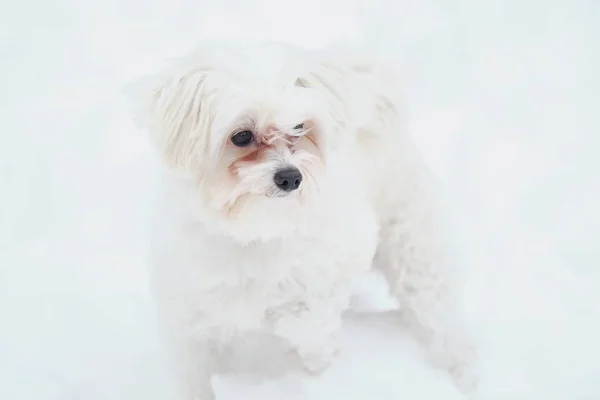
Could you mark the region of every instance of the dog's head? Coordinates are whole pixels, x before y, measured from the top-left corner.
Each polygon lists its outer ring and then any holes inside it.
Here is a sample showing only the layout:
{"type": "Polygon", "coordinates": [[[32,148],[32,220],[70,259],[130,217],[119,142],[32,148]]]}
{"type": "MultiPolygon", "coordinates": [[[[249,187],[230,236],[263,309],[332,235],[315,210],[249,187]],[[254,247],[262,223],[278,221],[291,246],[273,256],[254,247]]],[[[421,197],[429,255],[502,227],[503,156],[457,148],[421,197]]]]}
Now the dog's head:
{"type": "Polygon", "coordinates": [[[206,221],[225,233],[243,240],[252,240],[285,234],[298,226],[325,183],[327,162],[330,152],[350,141],[349,125],[354,117],[349,106],[344,68],[330,62],[324,62],[317,53],[289,46],[269,45],[208,47],[177,63],[156,76],[143,80],[132,86],[137,120],[150,131],[169,169],[185,174],[197,190],[196,203],[206,221]]]}

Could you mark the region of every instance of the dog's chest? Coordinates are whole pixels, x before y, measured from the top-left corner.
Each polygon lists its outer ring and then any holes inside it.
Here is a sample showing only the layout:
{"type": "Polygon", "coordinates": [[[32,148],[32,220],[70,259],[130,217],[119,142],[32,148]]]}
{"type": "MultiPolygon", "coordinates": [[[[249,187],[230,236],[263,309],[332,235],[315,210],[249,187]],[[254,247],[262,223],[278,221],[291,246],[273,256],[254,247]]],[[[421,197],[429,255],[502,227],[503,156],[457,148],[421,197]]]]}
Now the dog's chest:
{"type": "Polygon", "coordinates": [[[172,249],[170,259],[181,257],[182,262],[171,263],[168,268],[158,272],[157,283],[170,293],[187,324],[195,325],[201,331],[212,327],[218,336],[231,336],[246,331],[268,330],[270,316],[285,313],[295,313],[316,299],[323,299],[345,296],[342,285],[369,268],[375,245],[376,229],[371,218],[355,217],[332,226],[331,220],[306,233],[284,239],[241,246],[219,237],[200,234],[198,242],[191,241],[175,255],[176,249],[172,249]]]}
{"type": "Polygon", "coordinates": [[[208,258],[213,261],[213,265],[209,267],[211,279],[204,279],[202,286],[219,298],[223,305],[238,306],[243,309],[254,308],[263,311],[270,307],[296,300],[301,301],[307,296],[320,294],[325,295],[331,290],[331,285],[356,268],[344,261],[348,256],[331,241],[313,237],[295,237],[285,240],[272,241],[268,243],[252,244],[241,247],[215,244],[206,249],[208,258]]]}
{"type": "Polygon", "coordinates": [[[323,249],[313,248],[316,252],[321,254],[321,262],[315,262],[314,255],[298,246],[287,246],[279,248],[264,249],[247,247],[243,249],[224,249],[215,244],[205,250],[200,262],[207,263],[211,259],[211,265],[205,265],[198,274],[181,271],[180,284],[175,294],[179,309],[183,309],[186,324],[205,332],[211,331],[213,335],[223,338],[231,338],[242,332],[255,331],[268,331],[269,316],[280,311],[292,312],[310,300],[311,296],[328,296],[332,281],[338,279],[339,271],[335,271],[332,255],[325,255],[323,249]]]}

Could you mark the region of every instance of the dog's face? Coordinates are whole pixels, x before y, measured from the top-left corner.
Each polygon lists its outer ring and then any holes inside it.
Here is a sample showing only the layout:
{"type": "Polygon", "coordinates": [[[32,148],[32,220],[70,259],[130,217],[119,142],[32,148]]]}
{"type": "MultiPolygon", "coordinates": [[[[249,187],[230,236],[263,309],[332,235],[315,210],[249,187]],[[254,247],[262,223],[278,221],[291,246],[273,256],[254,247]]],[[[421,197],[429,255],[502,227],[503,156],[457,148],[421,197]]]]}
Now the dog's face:
{"type": "Polygon", "coordinates": [[[319,101],[310,90],[293,85],[269,96],[258,88],[249,85],[226,91],[214,112],[211,126],[203,133],[209,135],[208,152],[203,159],[202,180],[210,193],[216,207],[227,213],[235,212],[237,207],[249,198],[254,198],[268,205],[270,199],[289,197],[291,203],[301,203],[317,190],[324,165],[324,139],[326,127],[315,106],[319,101]]]}
{"type": "Polygon", "coordinates": [[[340,100],[343,89],[333,68],[308,61],[298,49],[276,47],[243,51],[227,49],[193,57],[165,72],[152,86],[146,102],[138,116],[152,133],[167,164],[173,169],[185,173],[197,189],[197,204],[205,222],[225,233],[245,241],[282,235],[295,229],[302,221],[305,211],[317,200],[325,178],[328,152],[342,139],[338,133],[344,129],[344,103],[340,100]]]}

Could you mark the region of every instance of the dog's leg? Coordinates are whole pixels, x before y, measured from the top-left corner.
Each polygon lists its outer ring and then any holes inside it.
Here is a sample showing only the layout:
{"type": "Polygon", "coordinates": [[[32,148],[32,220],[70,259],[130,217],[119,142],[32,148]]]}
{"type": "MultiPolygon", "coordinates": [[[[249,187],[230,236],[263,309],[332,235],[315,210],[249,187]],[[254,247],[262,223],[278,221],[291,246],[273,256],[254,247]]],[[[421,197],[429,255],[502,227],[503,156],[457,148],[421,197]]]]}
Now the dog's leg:
{"type": "Polygon", "coordinates": [[[339,344],[336,336],[341,324],[341,315],[343,308],[337,306],[335,301],[322,299],[317,301],[313,300],[285,306],[271,312],[270,319],[273,325],[273,333],[288,340],[292,348],[299,356],[306,371],[314,375],[319,375],[325,371],[339,352],[339,344]]]}
{"type": "Polygon", "coordinates": [[[183,338],[172,341],[172,346],[177,383],[181,392],[181,400],[215,400],[214,392],[212,387],[211,378],[216,369],[215,357],[212,353],[209,341],[201,341],[183,338]]]}
{"type": "Polygon", "coordinates": [[[474,347],[465,327],[455,272],[449,268],[442,247],[436,238],[437,233],[433,208],[427,206],[427,198],[421,195],[418,182],[410,188],[416,192],[405,191],[403,199],[393,209],[395,214],[383,221],[380,233],[380,241],[375,259],[373,264],[382,271],[388,282],[392,293],[398,300],[404,321],[410,330],[425,347],[430,360],[433,364],[446,370],[450,373],[459,389],[466,393],[474,393],[476,386],[474,367],[474,347]]]}

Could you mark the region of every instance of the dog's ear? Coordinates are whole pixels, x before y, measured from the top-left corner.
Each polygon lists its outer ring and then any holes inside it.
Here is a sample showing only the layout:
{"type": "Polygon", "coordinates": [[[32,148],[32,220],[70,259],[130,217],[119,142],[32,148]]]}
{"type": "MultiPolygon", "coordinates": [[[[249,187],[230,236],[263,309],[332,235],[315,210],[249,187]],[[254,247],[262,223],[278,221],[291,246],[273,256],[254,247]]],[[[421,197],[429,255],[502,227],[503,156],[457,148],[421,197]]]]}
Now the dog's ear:
{"type": "Polygon", "coordinates": [[[167,163],[175,167],[188,167],[198,161],[205,151],[208,139],[207,133],[211,118],[210,106],[206,100],[206,80],[209,70],[208,66],[188,65],[179,65],[166,69],[155,75],[145,77],[129,83],[123,87],[123,91],[128,100],[134,120],[139,127],[148,131],[151,135],[152,140],[164,157],[167,163]]]}
{"type": "Polygon", "coordinates": [[[364,135],[372,131],[382,131],[384,125],[395,123],[399,116],[397,107],[399,90],[389,67],[367,51],[339,47],[331,48],[326,51],[315,50],[311,55],[312,59],[310,71],[297,79],[297,85],[321,89],[328,97],[330,108],[336,127],[335,131],[328,139],[333,146],[346,140],[354,140],[353,133],[364,135]],[[354,129],[348,131],[347,124],[354,129]]]}

